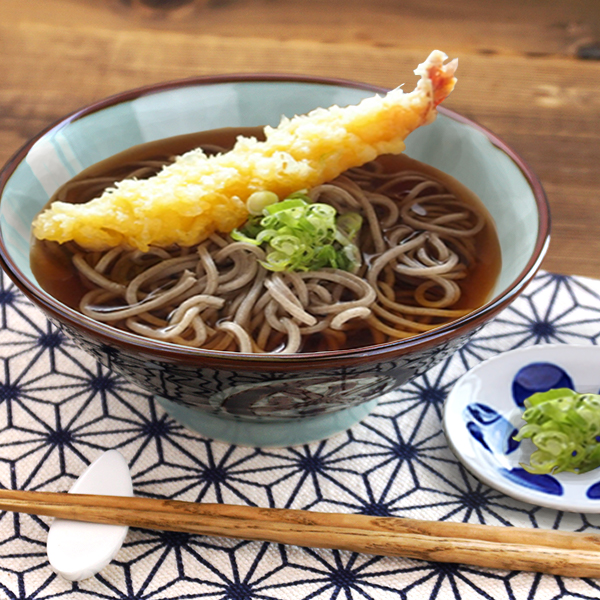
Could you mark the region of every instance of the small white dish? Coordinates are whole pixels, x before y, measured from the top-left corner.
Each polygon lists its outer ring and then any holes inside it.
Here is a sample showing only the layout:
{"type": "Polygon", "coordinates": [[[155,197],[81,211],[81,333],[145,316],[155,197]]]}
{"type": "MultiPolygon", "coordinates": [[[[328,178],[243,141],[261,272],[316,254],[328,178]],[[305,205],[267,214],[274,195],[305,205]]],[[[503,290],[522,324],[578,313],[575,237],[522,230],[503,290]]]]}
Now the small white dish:
{"type": "Polygon", "coordinates": [[[519,464],[529,464],[529,456],[536,448],[529,439],[517,444],[512,438],[522,423],[522,399],[536,391],[544,391],[544,385],[551,387],[570,387],[581,393],[600,393],[600,346],[540,345],[506,352],[485,361],[459,378],[447,398],[444,408],[443,426],[450,448],[471,473],[486,484],[518,500],[563,511],[586,513],[600,513],[600,468],[584,474],[566,473],[547,475],[528,474],[519,464]],[[522,382],[530,389],[522,390],[522,382]]]}
{"type": "MultiPolygon", "coordinates": [[[[128,532],[127,526],[92,523],[62,519],[55,519],[50,526],[47,542],[47,554],[53,570],[69,581],[79,581],[91,577],[108,565],[118,552],[128,532]]],[[[69,493],[88,494],[101,494],[115,496],[133,496],[133,488],[130,472],[126,461],[117,450],[109,450],[91,463],[69,491],[69,493]]]]}

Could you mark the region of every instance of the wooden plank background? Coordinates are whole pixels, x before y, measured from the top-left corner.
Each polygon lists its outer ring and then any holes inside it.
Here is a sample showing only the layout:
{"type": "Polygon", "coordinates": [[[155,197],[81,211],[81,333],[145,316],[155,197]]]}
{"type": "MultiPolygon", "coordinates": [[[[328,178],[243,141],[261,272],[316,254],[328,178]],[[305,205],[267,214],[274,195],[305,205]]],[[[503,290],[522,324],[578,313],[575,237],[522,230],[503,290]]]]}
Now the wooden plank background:
{"type": "Polygon", "coordinates": [[[6,161],[27,139],[60,117],[88,103],[129,88],[196,75],[239,72],[274,72],[334,76],[390,87],[406,82],[409,89],[414,80],[410,72],[435,47],[460,58],[459,83],[446,105],[492,129],[520,153],[542,180],[552,206],[553,238],[544,268],[557,272],[600,277],[600,61],[580,57],[599,55],[600,2],[579,0],[503,0],[441,2],[432,0],[199,0],[172,10],[153,10],[140,4],[141,0],[0,0],[0,164],[6,161]]]}

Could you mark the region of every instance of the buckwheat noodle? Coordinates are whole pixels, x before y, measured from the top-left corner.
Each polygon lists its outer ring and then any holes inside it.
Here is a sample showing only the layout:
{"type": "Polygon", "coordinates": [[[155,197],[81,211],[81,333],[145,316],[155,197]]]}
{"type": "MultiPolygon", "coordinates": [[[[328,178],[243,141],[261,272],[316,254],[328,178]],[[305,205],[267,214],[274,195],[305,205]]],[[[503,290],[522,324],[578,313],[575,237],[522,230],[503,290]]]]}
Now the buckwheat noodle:
{"type": "MultiPolygon", "coordinates": [[[[471,310],[454,308],[462,293],[457,282],[465,278],[476,257],[475,237],[485,224],[485,218],[476,207],[461,201],[440,182],[419,171],[386,172],[377,160],[363,167],[351,170],[335,180],[310,190],[311,200],[332,204],[340,213],[359,212],[364,220],[358,245],[363,257],[362,266],[354,273],[329,268],[303,272],[270,272],[258,262],[266,258],[262,248],[233,240],[227,235],[215,234],[195,248],[152,248],[147,253],[118,247],[105,252],[84,252],[72,245],[73,262],[89,289],[80,301],[80,311],[89,317],[153,339],[199,348],[248,353],[276,352],[285,354],[301,352],[308,335],[323,335],[328,349],[344,348],[349,334],[368,328],[374,344],[409,337],[425,332],[466,314],[471,310]]],[[[115,177],[98,177],[69,183],[61,193],[65,194],[77,185],[92,196],[114,182],[115,177]]],[[[165,162],[147,161],[133,165],[119,177],[144,177],[155,173],[165,162]]]]}

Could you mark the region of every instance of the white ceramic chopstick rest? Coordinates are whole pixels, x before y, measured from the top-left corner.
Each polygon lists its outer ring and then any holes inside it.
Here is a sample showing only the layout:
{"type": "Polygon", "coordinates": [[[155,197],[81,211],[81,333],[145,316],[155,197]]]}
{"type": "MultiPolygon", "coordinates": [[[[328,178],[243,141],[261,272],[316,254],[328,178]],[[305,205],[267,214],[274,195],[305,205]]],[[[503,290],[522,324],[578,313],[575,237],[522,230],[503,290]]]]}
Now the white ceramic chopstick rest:
{"type": "MultiPolygon", "coordinates": [[[[93,576],[110,563],[120,549],[128,530],[127,526],[90,523],[57,518],[51,523],[47,541],[47,554],[51,565],[55,572],[70,581],[79,581],[93,576]]],[[[133,488],[130,472],[126,461],[118,451],[110,449],[89,465],[70,490],[69,493],[114,495],[115,496],[133,496],[133,488]]]]}

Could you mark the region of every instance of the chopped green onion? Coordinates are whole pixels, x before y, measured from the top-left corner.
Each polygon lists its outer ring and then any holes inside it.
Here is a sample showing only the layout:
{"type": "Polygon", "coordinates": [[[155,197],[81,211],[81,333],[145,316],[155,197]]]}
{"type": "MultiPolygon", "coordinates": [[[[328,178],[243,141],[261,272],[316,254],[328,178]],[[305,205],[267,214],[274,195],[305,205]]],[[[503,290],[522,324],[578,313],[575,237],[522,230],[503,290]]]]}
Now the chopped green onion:
{"type": "Polygon", "coordinates": [[[232,239],[266,247],[266,260],[260,264],[271,271],[305,271],[331,267],[349,271],[355,271],[360,264],[361,256],[354,242],[362,225],[362,217],[356,213],[347,213],[339,216],[333,206],[321,203],[312,203],[305,191],[295,192],[282,201],[272,202],[273,192],[254,192],[249,201],[256,195],[256,202],[252,202],[253,211],[262,205],[260,214],[252,214],[242,229],[231,232],[232,239]]]}
{"type": "Polygon", "coordinates": [[[279,202],[279,197],[274,192],[266,191],[257,191],[250,195],[246,202],[246,206],[250,215],[261,215],[266,207],[279,202]]]}
{"type": "Polygon", "coordinates": [[[525,401],[526,409],[521,417],[526,423],[514,438],[518,441],[529,437],[538,449],[531,454],[529,465],[520,465],[529,472],[537,474],[556,473],[566,471],[578,473],[585,473],[600,466],[600,395],[592,394],[580,394],[565,387],[534,394],[525,401]]]}

